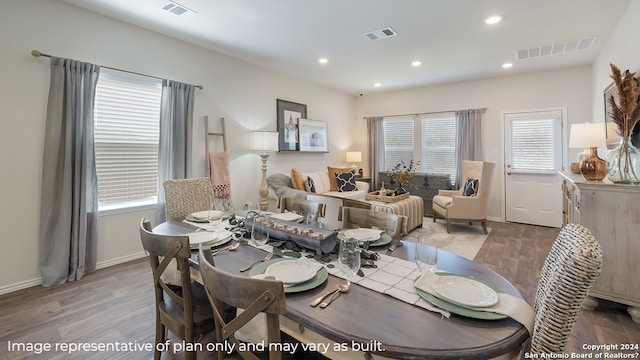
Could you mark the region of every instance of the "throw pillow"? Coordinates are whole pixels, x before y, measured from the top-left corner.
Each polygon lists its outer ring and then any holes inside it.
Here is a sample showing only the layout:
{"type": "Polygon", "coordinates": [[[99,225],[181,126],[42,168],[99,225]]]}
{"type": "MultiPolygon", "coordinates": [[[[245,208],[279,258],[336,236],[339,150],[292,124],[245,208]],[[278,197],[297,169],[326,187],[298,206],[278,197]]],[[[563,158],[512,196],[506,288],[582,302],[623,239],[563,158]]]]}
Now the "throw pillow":
{"type": "Polygon", "coordinates": [[[479,181],[480,180],[476,179],[467,178],[464,185],[462,195],[465,196],[475,196],[478,190],[478,185],[479,181]]]}
{"type": "Polygon", "coordinates": [[[291,176],[292,184],[295,189],[304,190],[305,190],[305,181],[306,177],[298,170],[294,168],[291,171],[291,176]]]}
{"type": "Polygon", "coordinates": [[[307,176],[307,178],[305,182],[305,190],[308,192],[315,193],[316,191],[315,184],[313,180],[310,176],[307,176]]]}
{"type": "Polygon", "coordinates": [[[350,171],[348,172],[336,174],[336,180],[339,192],[343,192],[354,191],[356,190],[355,178],[355,174],[350,171]]]}
{"type": "Polygon", "coordinates": [[[336,178],[337,174],[349,172],[351,171],[351,167],[343,168],[327,167],[328,171],[328,175],[330,184],[330,188],[329,191],[338,191],[338,187],[336,178]]]}

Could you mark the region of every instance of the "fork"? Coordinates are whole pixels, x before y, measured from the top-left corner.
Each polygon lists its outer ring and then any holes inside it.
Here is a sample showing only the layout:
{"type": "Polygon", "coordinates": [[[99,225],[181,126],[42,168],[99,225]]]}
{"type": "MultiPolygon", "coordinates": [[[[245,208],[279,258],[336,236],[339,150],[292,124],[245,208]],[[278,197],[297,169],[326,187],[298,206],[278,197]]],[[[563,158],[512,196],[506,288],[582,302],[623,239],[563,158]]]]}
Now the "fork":
{"type": "Polygon", "coordinates": [[[245,272],[249,270],[253,267],[258,264],[269,260],[273,257],[274,253],[273,252],[269,252],[263,259],[260,259],[249,265],[240,269],[240,272],[245,272]]]}

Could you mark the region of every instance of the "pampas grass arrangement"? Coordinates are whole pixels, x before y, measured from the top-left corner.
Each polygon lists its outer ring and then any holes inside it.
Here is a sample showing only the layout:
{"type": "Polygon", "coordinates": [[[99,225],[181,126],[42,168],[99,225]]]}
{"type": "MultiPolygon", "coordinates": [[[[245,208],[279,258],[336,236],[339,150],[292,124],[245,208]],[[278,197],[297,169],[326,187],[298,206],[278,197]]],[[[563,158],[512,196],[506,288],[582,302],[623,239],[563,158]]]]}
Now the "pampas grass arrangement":
{"type": "Polygon", "coordinates": [[[613,79],[620,104],[616,103],[615,99],[613,95],[609,97],[608,102],[611,108],[609,115],[617,126],[621,136],[626,137],[630,136],[636,124],[640,118],[640,104],[638,101],[640,94],[638,83],[635,78],[635,74],[628,71],[623,75],[618,67],[614,64],[610,64],[611,69],[611,73],[610,77],[613,79]]]}
{"type": "Polygon", "coordinates": [[[610,110],[609,115],[618,128],[619,133],[623,140],[620,146],[607,154],[607,176],[612,182],[627,183],[639,183],[640,179],[638,169],[638,150],[634,148],[631,142],[631,137],[633,130],[640,118],[640,105],[639,101],[640,91],[638,84],[635,78],[635,73],[631,73],[627,70],[623,75],[618,67],[610,63],[611,71],[611,76],[615,85],[619,103],[615,99],[612,94],[607,100],[610,106],[610,110]]]}

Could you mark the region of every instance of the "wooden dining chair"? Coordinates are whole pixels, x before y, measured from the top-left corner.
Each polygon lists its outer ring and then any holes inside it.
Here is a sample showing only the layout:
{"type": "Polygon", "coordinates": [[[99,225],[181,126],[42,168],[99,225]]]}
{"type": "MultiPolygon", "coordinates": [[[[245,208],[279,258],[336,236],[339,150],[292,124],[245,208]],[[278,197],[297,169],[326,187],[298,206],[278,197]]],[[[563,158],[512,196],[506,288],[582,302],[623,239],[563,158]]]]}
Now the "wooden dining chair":
{"type": "Polygon", "coordinates": [[[603,253],[599,244],[588,229],[578,224],[568,224],[559,233],[544,263],[538,285],[534,305],[535,317],[534,330],[531,338],[530,353],[537,354],[556,354],[564,352],[579,311],[589,291],[601,272],[603,260],[603,253]]]}
{"type": "Polygon", "coordinates": [[[392,239],[397,240],[401,238],[405,224],[407,220],[405,216],[391,213],[351,207],[343,207],[342,214],[343,227],[346,229],[361,228],[378,228],[385,231],[392,239]]]}
{"type": "Polygon", "coordinates": [[[210,178],[203,177],[201,178],[177,179],[168,180],[163,183],[165,195],[166,220],[173,220],[182,221],[186,215],[199,211],[208,210],[214,200],[212,186],[210,178]]]}
{"type": "MultiPolygon", "coordinates": [[[[194,342],[201,336],[214,330],[214,322],[211,318],[211,307],[203,288],[200,284],[191,282],[188,259],[192,256],[188,236],[166,236],[153,233],[150,221],[142,218],[140,225],[140,237],[151,266],[153,276],[155,295],[156,323],[155,345],[165,342],[168,330],[178,337],[188,342],[194,342]],[[173,259],[175,260],[180,276],[182,286],[169,285],[161,277],[173,259]]],[[[185,352],[185,359],[193,360],[197,358],[197,352],[185,352]]],[[[159,360],[162,354],[155,346],[154,359],[159,360]]]]}
{"type": "MultiPolygon", "coordinates": [[[[212,306],[216,329],[216,342],[231,341],[238,350],[239,342],[233,334],[259,314],[264,313],[267,321],[267,337],[265,345],[269,350],[269,360],[280,360],[282,356],[281,352],[270,348],[268,344],[281,342],[279,316],[286,314],[286,307],[283,283],[281,281],[257,279],[229,274],[215,267],[211,252],[205,251],[200,246],[199,257],[200,270],[207,294],[212,306]],[[225,319],[225,306],[230,306],[244,309],[244,311],[232,320],[225,319]]],[[[258,360],[259,358],[249,351],[239,351],[240,356],[244,359],[258,360]]],[[[218,359],[222,360],[226,354],[221,349],[218,353],[218,359]]]]}
{"type": "Polygon", "coordinates": [[[300,198],[296,198],[282,197],[278,201],[281,212],[284,213],[285,211],[294,212],[300,214],[306,214],[313,213],[315,214],[314,221],[318,221],[319,217],[325,218],[325,204],[320,202],[312,201],[300,198]]]}

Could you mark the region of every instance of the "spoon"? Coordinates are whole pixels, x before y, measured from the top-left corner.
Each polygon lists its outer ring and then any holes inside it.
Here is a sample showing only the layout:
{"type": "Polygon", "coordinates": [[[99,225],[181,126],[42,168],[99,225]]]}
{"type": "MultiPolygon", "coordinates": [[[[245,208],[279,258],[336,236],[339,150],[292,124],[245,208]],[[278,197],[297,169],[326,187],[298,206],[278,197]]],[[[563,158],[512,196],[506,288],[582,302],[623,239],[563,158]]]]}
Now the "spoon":
{"type": "Polygon", "coordinates": [[[320,308],[324,308],[328,306],[331,302],[341,295],[341,293],[347,292],[350,286],[350,282],[347,280],[345,280],[338,285],[338,289],[328,298],[322,302],[319,306],[320,308]]]}
{"type": "Polygon", "coordinates": [[[233,244],[225,247],[213,250],[212,251],[212,256],[224,251],[233,251],[238,248],[240,244],[236,242],[236,243],[233,244]]]}
{"type": "Polygon", "coordinates": [[[328,296],[333,294],[338,291],[339,291],[341,285],[346,284],[347,288],[348,287],[350,283],[348,280],[344,280],[338,284],[335,288],[327,292],[315,299],[310,303],[310,306],[314,307],[318,305],[328,296]]]}

